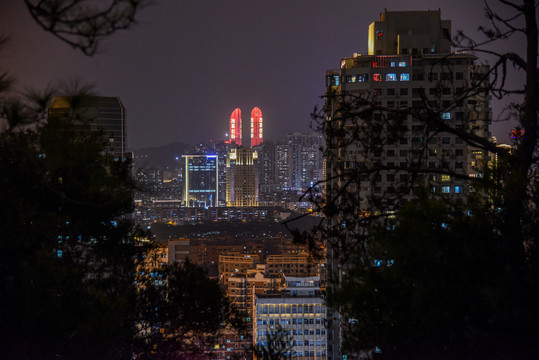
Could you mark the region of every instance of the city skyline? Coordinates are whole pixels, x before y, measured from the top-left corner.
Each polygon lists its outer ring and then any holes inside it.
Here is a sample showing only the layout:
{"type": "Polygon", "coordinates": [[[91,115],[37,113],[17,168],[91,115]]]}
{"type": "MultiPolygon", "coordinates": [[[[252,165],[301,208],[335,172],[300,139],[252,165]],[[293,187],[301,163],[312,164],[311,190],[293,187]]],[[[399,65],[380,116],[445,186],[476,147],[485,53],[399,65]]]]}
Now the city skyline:
{"type": "MultiPolygon", "coordinates": [[[[334,66],[333,54],[350,54],[367,49],[367,38],[362,30],[386,7],[390,10],[441,8],[447,18],[454,19],[454,30],[463,29],[467,34],[476,35],[476,27],[483,22],[483,3],[441,0],[407,2],[389,1],[383,5],[346,2],[337,5],[318,1],[288,3],[254,4],[242,1],[219,3],[200,2],[195,4],[159,3],[142,10],[139,25],[128,31],[119,33],[106,40],[97,56],[89,58],[66,46],[39,28],[32,20],[22,2],[12,1],[0,4],[0,13],[11,15],[2,21],[2,31],[11,35],[11,40],[2,54],[4,67],[11,70],[21,89],[31,86],[41,88],[56,80],[78,77],[83,82],[94,82],[99,95],[121,97],[127,111],[127,148],[132,149],[150,146],[157,146],[179,141],[191,143],[211,138],[215,141],[223,141],[228,130],[226,121],[234,107],[249,109],[259,106],[268,120],[264,130],[264,139],[276,139],[292,132],[307,132],[311,124],[310,114],[316,105],[321,105],[324,86],[323,72],[334,66]]],[[[507,141],[511,125],[502,122],[493,124],[493,133],[502,142],[507,141]]],[[[493,110],[495,119],[502,106],[494,103],[493,110]]]]}

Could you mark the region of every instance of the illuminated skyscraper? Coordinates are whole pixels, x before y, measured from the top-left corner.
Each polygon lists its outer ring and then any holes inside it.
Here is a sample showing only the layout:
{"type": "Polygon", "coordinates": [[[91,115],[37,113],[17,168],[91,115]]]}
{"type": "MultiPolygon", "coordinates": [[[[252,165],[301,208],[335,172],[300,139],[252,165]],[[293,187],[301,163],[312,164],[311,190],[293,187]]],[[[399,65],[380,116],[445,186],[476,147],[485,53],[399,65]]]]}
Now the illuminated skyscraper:
{"type": "Polygon", "coordinates": [[[184,201],[186,207],[214,207],[218,205],[218,155],[181,155],[185,159],[184,174],[184,201]]]}
{"type": "Polygon", "coordinates": [[[258,206],[258,182],[256,170],[257,169],[258,153],[254,150],[249,148],[241,147],[236,149],[232,149],[227,158],[227,192],[226,194],[227,206],[236,207],[247,207],[258,206]]]}
{"type": "Polygon", "coordinates": [[[238,147],[242,145],[242,129],[241,110],[237,107],[232,113],[230,119],[230,130],[229,134],[230,134],[229,142],[232,143],[236,143],[238,147]]]}
{"type": "Polygon", "coordinates": [[[259,145],[263,142],[263,123],[262,112],[258,107],[254,107],[251,113],[251,121],[250,125],[251,133],[251,147],[259,145]]]}

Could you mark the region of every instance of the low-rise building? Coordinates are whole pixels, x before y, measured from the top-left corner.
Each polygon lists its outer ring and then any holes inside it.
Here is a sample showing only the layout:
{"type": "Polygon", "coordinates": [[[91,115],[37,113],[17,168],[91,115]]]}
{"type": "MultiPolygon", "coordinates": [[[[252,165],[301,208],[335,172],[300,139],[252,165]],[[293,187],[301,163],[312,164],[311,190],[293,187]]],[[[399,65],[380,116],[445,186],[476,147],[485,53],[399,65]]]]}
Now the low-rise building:
{"type": "Polygon", "coordinates": [[[267,346],[268,336],[274,335],[280,331],[288,336],[288,346],[290,350],[288,356],[300,359],[327,359],[326,309],[319,285],[319,277],[285,277],[286,288],[276,295],[260,295],[256,297],[255,305],[256,321],[253,322],[253,343],[260,347],[267,346]]]}

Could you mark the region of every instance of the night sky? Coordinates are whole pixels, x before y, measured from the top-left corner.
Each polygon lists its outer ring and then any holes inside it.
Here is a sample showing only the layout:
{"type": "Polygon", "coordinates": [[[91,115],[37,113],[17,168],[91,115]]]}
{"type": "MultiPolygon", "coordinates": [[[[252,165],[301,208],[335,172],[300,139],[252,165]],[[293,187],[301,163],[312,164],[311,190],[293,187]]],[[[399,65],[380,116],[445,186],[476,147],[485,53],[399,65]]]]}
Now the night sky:
{"type": "MultiPolygon", "coordinates": [[[[155,4],[141,11],[138,26],[115,34],[103,43],[99,55],[89,58],[40,29],[32,20],[21,0],[0,0],[0,32],[11,34],[12,40],[0,55],[0,64],[17,77],[19,87],[42,87],[56,80],[77,78],[95,84],[100,95],[120,97],[127,109],[128,147],[132,149],[181,141],[192,144],[210,139],[223,140],[228,128],[229,115],[237,107],[241,108],[244,121],[244,139],[247,135],[249,113],[255,105],[263,111],[265,139],[277,139],[292,131],[309,131],[311,113],[324,91],[324,74],[327,69],[338,68],[341,57],[352,56],[354,52],[366,53],[368,26],[386,7],[388,11],[442,9],[442,19],[451,19],[453,32],[459,28],[474,36],[480,23],[485,23],[482,0],[390,0],[382,1],[248,0],[206,1],[155,0],[155,4]]],[[[506,122],[496,122],[492,133],[503,141],[507,141],[507,134],[511,125],[506,122]]],[[[499,111],[502,105],[493,105],[494,118],[499,111]]],[[[520,42],[512,40],[510,47],[520,42]]]]}

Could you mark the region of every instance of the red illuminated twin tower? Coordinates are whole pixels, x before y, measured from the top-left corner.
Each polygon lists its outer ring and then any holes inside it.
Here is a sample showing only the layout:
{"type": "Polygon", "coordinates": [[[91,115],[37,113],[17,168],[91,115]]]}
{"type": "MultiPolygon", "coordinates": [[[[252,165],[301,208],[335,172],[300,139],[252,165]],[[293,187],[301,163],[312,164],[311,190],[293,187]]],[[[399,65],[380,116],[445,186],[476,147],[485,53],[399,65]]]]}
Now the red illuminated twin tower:
{"type": "MultiPolygon", "coordinates": [[[[262,112],[258,107],[254,107],[251,113],[250,131],[251,137],[251,147],[259,145],[263,142],[263,123],[262,112]]],[[[242,146],[242,127],[241,110],[237,107],[232,113],[230,119],[230,129],[229,142],[231,143],[235,142],[238,146],[242,146]]]]}

